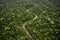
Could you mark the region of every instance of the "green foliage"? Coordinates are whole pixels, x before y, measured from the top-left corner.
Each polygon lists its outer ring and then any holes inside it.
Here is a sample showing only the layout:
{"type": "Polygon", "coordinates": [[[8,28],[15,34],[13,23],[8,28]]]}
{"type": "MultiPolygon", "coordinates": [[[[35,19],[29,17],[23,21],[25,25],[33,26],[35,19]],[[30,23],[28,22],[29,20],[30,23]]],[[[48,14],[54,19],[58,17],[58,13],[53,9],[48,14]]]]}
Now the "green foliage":
{"type": "Polygon", "coordinates": [[[25,31],[26,30],[23,30],[22,26],[25,22],[26,23],[26,27],[29,32],[35,40],[59,40],[60,36],[60,8],[59,4],[60,6],[59,0],[0,0],[0,40],[31,40],[31,38],[29,38],[25,31]],[[35,18],[35,14],[37,16],[36,20],[31,20],[35,18]]]}

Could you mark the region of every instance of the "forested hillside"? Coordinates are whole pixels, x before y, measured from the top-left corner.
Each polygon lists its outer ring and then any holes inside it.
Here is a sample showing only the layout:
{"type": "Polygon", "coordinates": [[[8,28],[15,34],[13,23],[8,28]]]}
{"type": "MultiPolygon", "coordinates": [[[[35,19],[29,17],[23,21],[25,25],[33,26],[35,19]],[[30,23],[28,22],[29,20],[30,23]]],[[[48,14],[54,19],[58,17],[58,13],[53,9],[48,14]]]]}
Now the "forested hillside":
{"type": "Polygon", "coordinates": [[[60,36],[60,0],[0,0],[0,40],[59,40],[60,36]]]}

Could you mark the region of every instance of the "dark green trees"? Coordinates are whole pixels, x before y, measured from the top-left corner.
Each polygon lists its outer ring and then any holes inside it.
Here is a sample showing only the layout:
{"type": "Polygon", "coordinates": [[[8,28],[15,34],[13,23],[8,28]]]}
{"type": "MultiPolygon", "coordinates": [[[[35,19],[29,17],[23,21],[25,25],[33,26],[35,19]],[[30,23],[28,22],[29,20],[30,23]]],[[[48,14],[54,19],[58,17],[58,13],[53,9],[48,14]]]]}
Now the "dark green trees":
{"type": "Polygon", "coordinates": [[[23,30],[22,26],[25,22],[27,24],[25,25],[27,30],[28,30],[31,36],[36,40],[59,40],[60,36],[60,8],[59,4],[60,6],[59,0],[0,0],[0,40],[31,40],[31,38],[26,34],[25,30],[23,30]],[[37,17],[35,20],[31,20],[35,18],[35,14],[37,17]]]}

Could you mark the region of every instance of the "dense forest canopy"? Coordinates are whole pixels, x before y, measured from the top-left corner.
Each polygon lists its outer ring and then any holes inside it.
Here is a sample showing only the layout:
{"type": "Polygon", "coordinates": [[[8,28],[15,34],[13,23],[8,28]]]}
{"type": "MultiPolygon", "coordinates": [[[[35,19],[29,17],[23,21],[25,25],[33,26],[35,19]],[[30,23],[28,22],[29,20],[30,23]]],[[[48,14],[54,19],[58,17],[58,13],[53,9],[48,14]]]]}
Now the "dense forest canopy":
{"type": "Polygon", "coordinates": [[[59,40],[60,36],[60,0],[0,0],[0,40],[59,40]]]}

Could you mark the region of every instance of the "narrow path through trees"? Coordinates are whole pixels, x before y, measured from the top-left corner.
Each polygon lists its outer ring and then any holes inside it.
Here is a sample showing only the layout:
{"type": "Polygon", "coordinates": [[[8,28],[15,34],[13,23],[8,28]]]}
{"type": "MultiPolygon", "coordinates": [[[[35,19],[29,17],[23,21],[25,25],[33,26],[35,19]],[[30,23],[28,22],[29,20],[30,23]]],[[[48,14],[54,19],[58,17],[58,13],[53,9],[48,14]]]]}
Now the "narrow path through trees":
{"type": "MultiPolygon", "coordinates": [[[[31,34],[30,34],[26,28],[26,26],[25,26],[27,22],[26,21],[23,25],[23,28],[28,36],[33,40],[34,40],[34,39],[31,34]]],[[[36,14],[35,16],[32,20],[36,20],[37,16],[36,14]]],[[[30,21],[31,20],[28,21],[29,23],[30,21]]]]}

